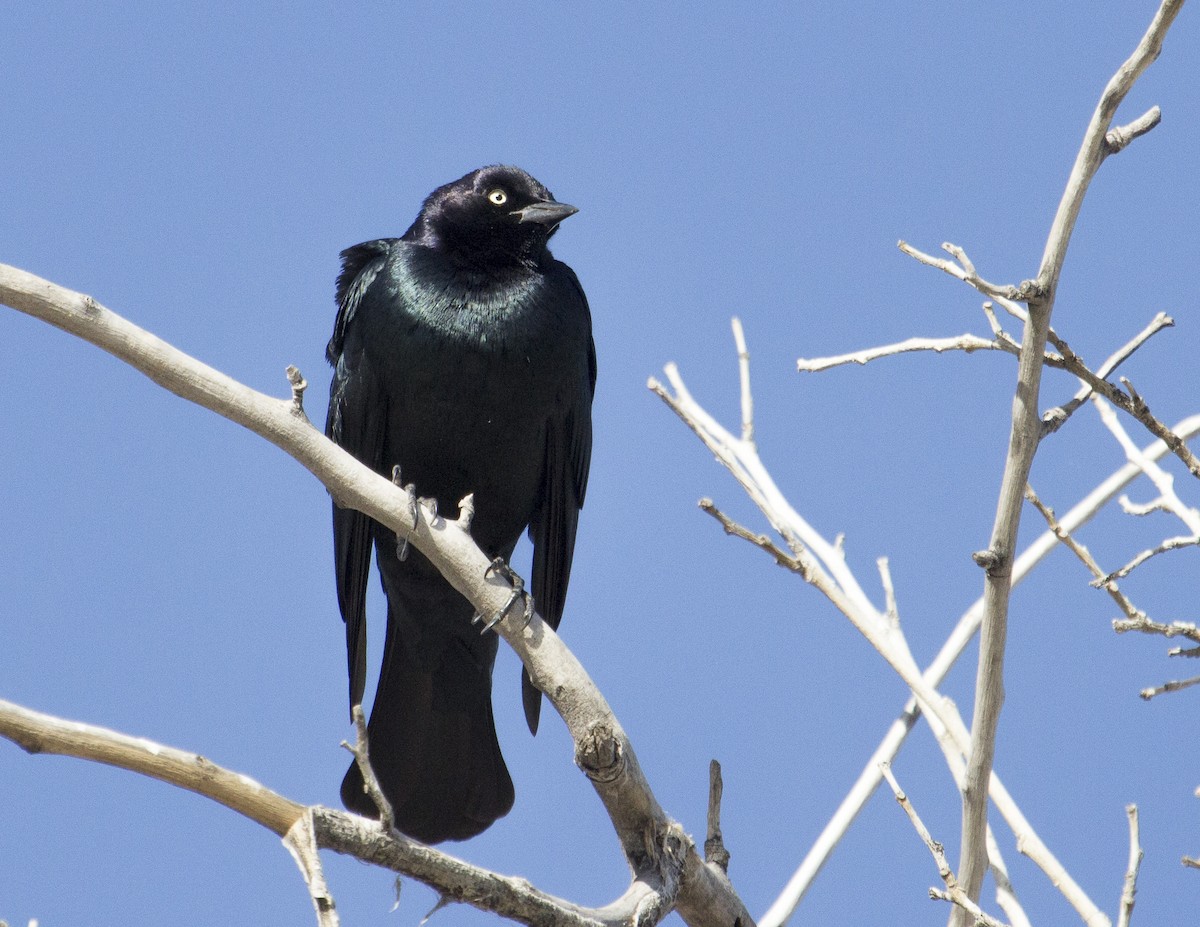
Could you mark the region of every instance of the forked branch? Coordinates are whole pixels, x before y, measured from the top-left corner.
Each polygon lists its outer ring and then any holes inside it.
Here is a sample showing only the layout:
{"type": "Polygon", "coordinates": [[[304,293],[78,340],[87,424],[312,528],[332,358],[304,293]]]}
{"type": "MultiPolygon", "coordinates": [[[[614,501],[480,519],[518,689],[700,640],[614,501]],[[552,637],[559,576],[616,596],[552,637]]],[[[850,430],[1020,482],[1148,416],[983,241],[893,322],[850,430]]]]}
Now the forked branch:
{"type": "MultiPolygon", "coordinates": [[[[172,347],[85,296],[0,263],[0,302],[68,331],[116,356],[174,393],[242,425],[281,448],[313,473],[342,505],[355,508],[411,541],[482,614],[498,614],[511,596],[509,584],[489,571],[491,560],[479,549],[463,523],[421,515],[414,520],[410,501],[403,489],[360,463],[317,430],[298,411],[299,373],[291,375],[293,395],[281,400],[257,392],[172,347]]],[[[548,625],[535,615],[528,623],[504,620],[495,629],[514,649],[537,686],[545,692],[566,723],[581,756],[600,743],[615,765],[601,777],[590,777],[596,792],[606,807],[642,894],[639,917],[653,924],[675,907],[689,925],[730,924],[740,917],[747,927],[753,922],[722,871],[706,864],[682,829],[664,813],[653,794],[628,739],[612,711],[579,662],[548,625]]],[[[359,830],[337,830],[350,836],[338,844],[321,842],[344,853],[362,847],[359,830]]],[[[375,828],[380,857],[391,859],[392,843],[375,828]]],[[[285,834],[300,812],[290,809],[285,826],[275,832],[285,834]]],[[[317,814],[315,823],[320,834],[323,822],[349,820],[317,814]]]]}

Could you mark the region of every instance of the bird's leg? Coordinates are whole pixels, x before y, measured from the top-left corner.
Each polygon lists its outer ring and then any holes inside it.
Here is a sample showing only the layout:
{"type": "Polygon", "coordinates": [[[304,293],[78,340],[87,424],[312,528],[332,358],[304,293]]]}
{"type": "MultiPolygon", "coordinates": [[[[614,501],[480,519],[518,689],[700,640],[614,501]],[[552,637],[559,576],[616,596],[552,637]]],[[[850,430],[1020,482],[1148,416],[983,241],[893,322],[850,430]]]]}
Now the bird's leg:
{"type": "MultiPolygon", "coordinates": [[[[519,599],[523,600],[524,622],[522,627],[527,627],[534,613],[533,599],[525,590],[524,580],[509,565],[503,557],[496,557],[485,571],[485,579],[495,575],[509,582],[512,588],[512,592],[506,604],[484,624],[481,633],[486,633],[507,616],[519,599]]],[[[472,625],[483,620],[483,616],[477,614],[472,619],[472,625]]]]}
{"type": "MultiPolygon", "coordinates": [[[[400,465],[395,465],[392,471],[392,482],[403,489],[406,494],[414,531],[416,529],[419,512],[415,483],[402,484],[400,465]]],[[[397,559],[404,562],[407,558],[409,547],[409,537],[397,534],[397,559]]]]}

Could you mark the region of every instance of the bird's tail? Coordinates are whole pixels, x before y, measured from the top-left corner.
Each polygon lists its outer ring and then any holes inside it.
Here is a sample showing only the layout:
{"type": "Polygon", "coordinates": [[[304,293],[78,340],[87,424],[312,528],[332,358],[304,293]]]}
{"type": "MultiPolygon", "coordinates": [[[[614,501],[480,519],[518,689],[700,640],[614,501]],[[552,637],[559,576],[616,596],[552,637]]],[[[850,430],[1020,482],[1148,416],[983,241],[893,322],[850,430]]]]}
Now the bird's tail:
{"type": "MultiPolygon", "coordinates": [[[[512,808],[514,788],[496,739],[491,702],[491,659],[480,660],[478,632],[467,631],[474,641],[454,635],[437,635],[432,651],[409,633],[398,631],[394,614],[389,624],[383,666],[368,727],[370,763],[393,810],[398,830],[425,843],[467,839],[481,832],[512,808]]],[[[364,790],[361,774],[355,762],[346,774],[340,791],[347,809],[375,819],[379,813],[364,790]]],[[[469,629],[469,613],[460,620],[469,629]]],[[[489,634],[490,644],[494,651],[495,637],[489,634]]]]}

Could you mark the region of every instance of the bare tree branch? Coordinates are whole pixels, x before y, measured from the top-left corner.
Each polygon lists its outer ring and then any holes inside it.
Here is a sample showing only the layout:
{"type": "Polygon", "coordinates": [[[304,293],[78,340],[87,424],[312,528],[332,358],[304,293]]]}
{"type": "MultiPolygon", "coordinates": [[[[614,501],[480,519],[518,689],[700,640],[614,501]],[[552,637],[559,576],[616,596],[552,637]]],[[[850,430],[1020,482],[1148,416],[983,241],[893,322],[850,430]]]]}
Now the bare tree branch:
{"type": "Polygon", "coordinates": [[[0,735],[32,754],[43,753],[75,757],[137,772],[203,795],[260,824],[283,839],[305,812],[305,807],[274,792],[247,776],[229,771],[201,756],[96,726],[60,719],[0,699],[0,735]]]}
{"type": "MultiPolygon", "coordinates": [[[[165,388],[250,429],[287,452],[323,482],[340,505],[358,510],[408,538],[482,614],[498,614],[511,596],[510,586],[488,569],[491,562],[471,538],[465,520],[448,521],[421,507],[416,520],[405,491],[358,462],[311,425],[293,397],[282,400],[260,394],[180,351],[98,304],[95,300],[8,265],[0,264],[0,301],[88,341],[128,363],[165,388]]],[[[583,767],[607,810],[636,880],[650,886],[665,905],[656,904],[662,917],[673,903],[688,924],[731,924],[739,917],[747,927],[753,922],[722,871],[705,863],[681,828],[663,812],[653,794],[628,739],[612,711],[579,662],[548,625],[535,615],[528,623],[503,620],[496,630],[514,649],[537,686],[545,692],[570,729],[583,767]]],[[[282,836],[300,811],[290,803],[286,826],[271,828],[282,836]]],[[[317,816],[318,833],[325,817],[317,816]]]]}
{"type": "MultiPolygon", "coordinates": [[[[874,754],[868,759],[859,777],[828,822],[776,901],[760,921],[763,927],[781,924],[794,910],[841,838],[881,781],[880,763],[894,760],[921,713],[915,699],[910,698],[888,730],[874,754]]],[[[1089,521],[1143,472],[1137,465],[1130,463],[1117,470],[1068,511],[1058,522],[1063,531],[1074,531],[1089,521]]],[[[933,686],[939,685],[974,635],[982,618],[982,602],[980,598],[965,612],[933,661],[925,671],[924,678],[933,686]]],[[[1059,543],[1059,537],[1049,529],[1027,547],[1015,561],[1013,573],[1014,586],[1021,582],[1059,543]]],[[[1173,430],[1189,439],[1200,433],[1200,414],[1183,420],[1173,430]]],[[[1156,441],[1142,451],[1147,460],[1155,460],[1169,453],[1164,443],[1156,441]]]]}
{"type": "Polygon", "coordinates": [[[1108,154],[1114,154],[1120,151],[1134,140],[1157,126],[1161,120],[1161,111],[1158,106],[1154,106],[1140,117],[1127,125],[1112,129],[1105,135],[1105,146],[1108,154]]]}
{"type": "Polygon", "coordinates": [[[749,356],[743,329],[739,318],[733,317],[731,324],[739,361],[739,367],[742,425],[742,440],[750,444],[754,443],[753,403],[750,385],[749,356]]]}
{"type": "MultiPolygon", "coordinates": [[[[767,537],[756,535],[716,512],[711,503],[701,505],[720,519],[728,532],[743,537],[772,554],[777,562],[797,571],[835,605],[902,678],[922,707],[956,777],[961,776],[961,758],[970,750],[970,736],[955,706],[937,692],[918,668],[899,627],[872,604],[845,561],[841,542],[829,543],[789,504],[760,459],[755,445],[730,433],[692,397],[673,363],[665,369],[674,393],[653,378],[648,384],[731,472],[792,552],[791,562],[767,537]]],[[[999,810],[1017,834],[1019,848],[1034,860],[1090,925],[1107,927],[1109,922],[1040,839],[996,775],[991,777],[990,790],[999,810]]],[[[824,856],[810,866],[811,852],[802,870],[763,918],[763,927],[775,927],[789,916],[809,879],[823,863],[824,856]]],[[[854,791],[863,802],[879,780],[863,787],[864,775],[854,791]]],[[[962,632],[961,651],[978,625],[962,632]]],[[[847,827],[857,807],[842,819],[847,827]]],[[[918,715],[910,709],[912,722],[918,715]]]]}
{"type": "MultiPolygon", "coordinates": [[[[996,732],[1003,699],[1003,670],[1012,565],[1022,505],[1022,497],[1040,437],[1038,406],[1043,353],[1047,342],[1056,291],[1071,235],[1089,184],[1105,157],[1114,150],[1106,136],[1118,107],[1139,76],[1158,57],[1166,31],[1182,6],[1182,0],[1164,0],[1137,48],[1107,84],[1088,128],[1049,233],[1037,278],[1023,285],[1015,298],[1028,304],[1029,320],[1025,327],[1013,406],[1013,420],[996,518],[988,550],[991,560],[985,576],[985,611],[980,633],[980,652],[976,683],[971,750],[963,792],[962,840],[958,874],[970,899],[978,900],[987,864],[986,832],[988,783],[993,765],[996,732]]],[[[968,927],[967,915],[958,907],[950,920],[955,927],[968,927]]]]}
{"type": "MultiPolygon", "coordinates": [[[[1136,506],[1127,500],[1122,500],[1125,509],[1129,514],[1144,515],[1157,510],[1175,515],[1191,533],[1187,536],[1168,538],[1159,545],[1138,554],[1124,566],[1110,574],[1097,578],[1093,585],[1101,585],[1115,579],[1123,578],[1143,563],[1156,555],[1172,550],[1200,544],[1200,510],[1185,504],[1178,495],[1174,486],[1174,477],[1153,461],[1146,458],[1133,442],[1110,407],[1097,397],[1093,397],[1093,403],[1103,423],[1113,435],[1124,451],[1127,459],[1139,467],[1159,492],[1159,496],[1148,504],[1136,506]]],[[[1177,443],[1187,451],[1186,439],[1172,433],[1177,443]]]]}
{"type": "Polygon", "coordinates": [[[1114,620],[1113,624],[1114,630],[1118,633],[1133,631],[1150,634],[1155,634],[1170,638],[1177,636],[1181,636],[1200,644],[1200,631],[1195,623],[1185,622],[1173,622],[1169,624],[1162,624],[1150,620],[1140,614],[1127,620],[1114,620]]]}
{"type": "MultiPolygon", "coordinates": [[[[424,882],[444,894],[526,924],[572,927],[614,927],[630,923],[632,913],[656,904],[656,888],[636,880],[622,898],[600,910],[583,908],[538,891],[524,879],[498,875],[395,833],[385,833],[377,822],[332,809],[299,805],[263,786],[247,776],[227,770],[198,755],[99,727],[61,719],[0,700],[0,734],[30,752],[71,756],[122,768],[185,788],[211,799],[280,835],[292,853],[309,843],[360,858],[424,882]]],[[[319,911],[333,906],[326,886],[312,883],[314,861],[297,859],[319,911]]],[[[656,924],[656,918],[637,923],[656,924]]],[[[660,909],[658,919],[668,912],[660,909]]]]}
{"type": "Polygon", "coordinates": [[[970,285],[984,295],[998,302],[1016,317],[1027,320],[1027,313],[1017,305],[1023,297],[1021,288],[1011,285],[998,285],[990,283],[979,276],[974,265],[961,247],[949,242],[944,242],[941,247],[953,256],[954,260],[946,259],[927,254],[912,246],[903,239],[897,242],[898,248],[921,263],[936,268],[970,285]]]}

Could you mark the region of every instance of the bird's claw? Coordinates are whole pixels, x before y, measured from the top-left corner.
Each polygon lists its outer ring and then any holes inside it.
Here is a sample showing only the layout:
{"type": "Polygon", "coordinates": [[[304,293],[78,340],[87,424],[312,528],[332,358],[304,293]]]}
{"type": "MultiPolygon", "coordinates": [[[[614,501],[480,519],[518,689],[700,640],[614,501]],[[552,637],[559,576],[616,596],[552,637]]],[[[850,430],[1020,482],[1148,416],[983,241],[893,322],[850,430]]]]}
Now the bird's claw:
{"type": "MultiPolygon", "coordinates": [[[[523,600],[524,621],[521,628],[527,627],[534,613],[532,597],[526,593],[524,581],[508,564],[502,557],[496,557],[485,571],[485,579],[496,575],[508,581],[512,588],[511,595],[503,607],[484,623],[481,634],[493,629],[500,621],[506,618],[518,601],[523,600]]],[[[472,624],[483,621],[483,616],[476,614],[472,619],[472,624]]]]}
{"type": "MultiPolygon", "coordinates": [[[[400,466],[393,466],[392,477],[392,482],[396,485],[401,487],[406,494],[408,506],[414,529],[416,528],[419,515],[419,501],[414,483],[404,484],[402,483],[400,466]]],[[[396,553],[398,561],[406,561],[409,552],[410,542],[409,536],[397,534],[397,540],[398,544],[396,553]]]]}

